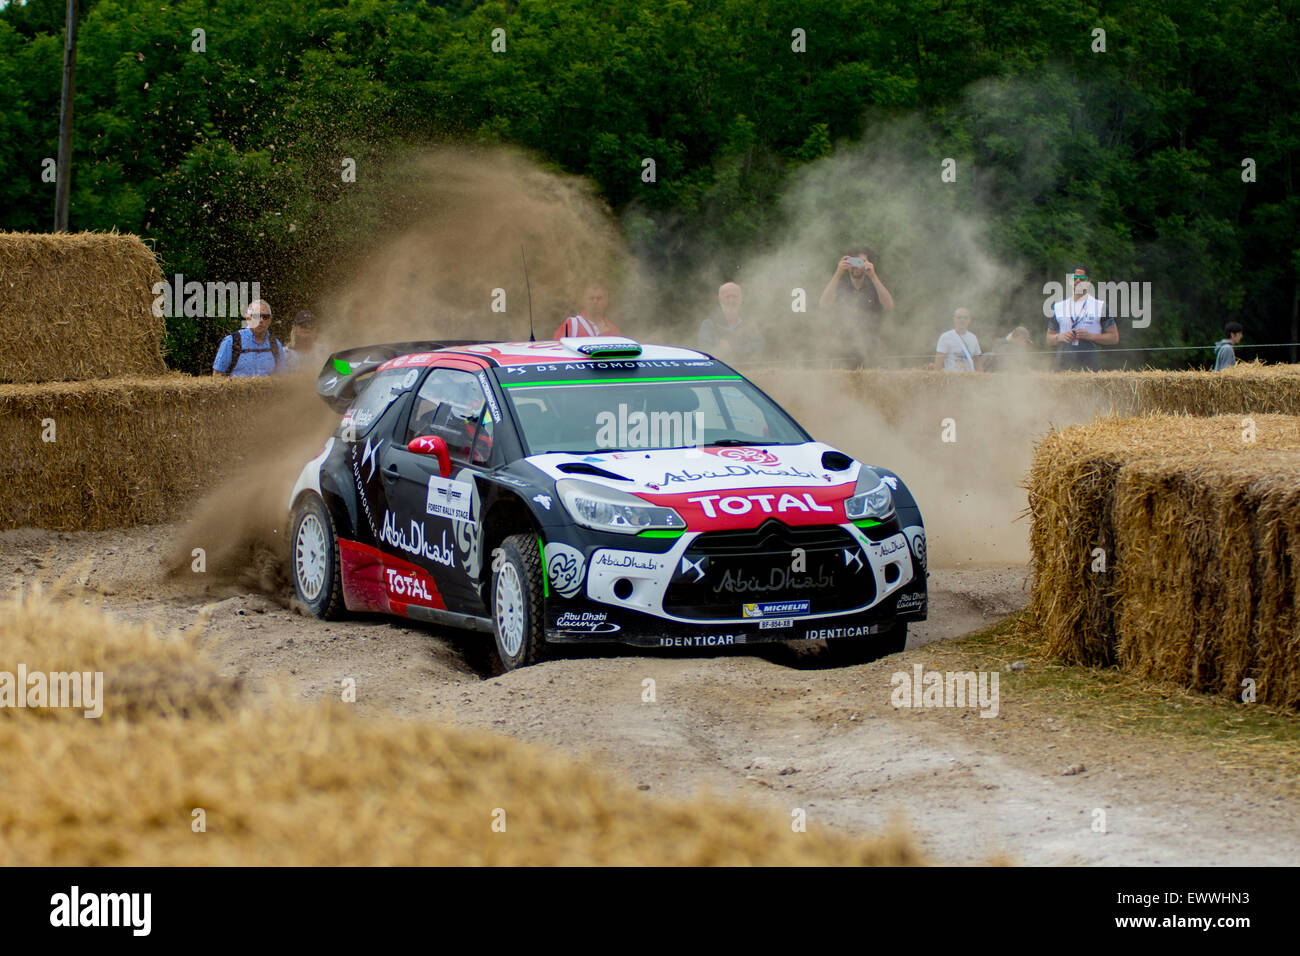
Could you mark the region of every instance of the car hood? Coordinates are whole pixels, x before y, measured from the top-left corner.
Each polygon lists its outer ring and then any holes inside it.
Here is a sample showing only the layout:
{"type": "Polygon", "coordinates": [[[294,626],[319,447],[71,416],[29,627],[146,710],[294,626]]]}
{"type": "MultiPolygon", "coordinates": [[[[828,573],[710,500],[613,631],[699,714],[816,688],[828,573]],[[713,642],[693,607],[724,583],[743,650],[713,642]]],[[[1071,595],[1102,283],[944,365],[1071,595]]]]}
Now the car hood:
{"type": "Polygon", "coordinates": [[[755,527],[772,516],[792,525],[846,522],[842,502],[851,496],[865,466],[851,459],[847,468],[833,469],[822,459],[827,453],[840,454],[829,446],[815,441],[797,445],[732,446],[577,454],[549,453],[526,459],[554,480],[578,479],[635,495],[651,503],[674,507],[692,529],[755,527]]]}

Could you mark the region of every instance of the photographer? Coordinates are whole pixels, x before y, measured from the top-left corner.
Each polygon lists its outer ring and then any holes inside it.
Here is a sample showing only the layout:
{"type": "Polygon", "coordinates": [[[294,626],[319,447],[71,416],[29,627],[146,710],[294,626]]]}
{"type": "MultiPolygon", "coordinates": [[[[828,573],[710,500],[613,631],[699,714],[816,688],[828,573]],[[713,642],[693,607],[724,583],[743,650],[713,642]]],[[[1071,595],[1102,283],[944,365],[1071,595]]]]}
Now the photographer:
{"type": "Polygon", "coordinates": [[[857,341],[864,352],[864,363],[879,353],[881,328],[884,313],[894,310],[894,298],[876,272],[874,251],[863,245],[852,246],[838,261],[835,271],[820,297],[819,304],[822,309],[837,309],[844,326],[848,342],[857,341]]]}
{"type": "Polygon", "coordinates": [[[1071,297],[1055,303],[1046,336],[1047,346],[1057,346],[1057,370],[1084,369],[1099,370],[1099,345],[1116,345],[1119,340],[1119,330],[1114,318],[1105,314],[1105,303],[1090,294],[1091,286],[1087,270],[1083,267],[1077,267],[1069,278],[1072,288],[1071,297]]]}

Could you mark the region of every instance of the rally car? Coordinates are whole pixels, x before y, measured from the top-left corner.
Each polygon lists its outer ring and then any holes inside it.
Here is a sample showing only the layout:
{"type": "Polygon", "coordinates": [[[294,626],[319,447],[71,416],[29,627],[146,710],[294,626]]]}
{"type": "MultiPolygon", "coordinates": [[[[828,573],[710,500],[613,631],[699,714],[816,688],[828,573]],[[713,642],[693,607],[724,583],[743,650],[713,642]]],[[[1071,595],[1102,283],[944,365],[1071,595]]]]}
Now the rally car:
{"type": "Polygon", "coordinates": [[[918,505],[897,475],[815,441],[767,395],[725,363],[696,351],[605,336],[524,343],[410,342],[350,350],[330,356],[317,382],[317,392],[342,416],[336,433],[302,470],[290,497],[293,575],[298,598],[315,615],[328,619],[350,612],[378,612],[491,633],[503,667],[510,669],[543,660],[558,642],[611,642],[660,647],[715,647],[773,641],[818,641],[819,650],[841,660],[864,660],[902,649],[909,622],[926,618],[926,538],[918,505]]]}

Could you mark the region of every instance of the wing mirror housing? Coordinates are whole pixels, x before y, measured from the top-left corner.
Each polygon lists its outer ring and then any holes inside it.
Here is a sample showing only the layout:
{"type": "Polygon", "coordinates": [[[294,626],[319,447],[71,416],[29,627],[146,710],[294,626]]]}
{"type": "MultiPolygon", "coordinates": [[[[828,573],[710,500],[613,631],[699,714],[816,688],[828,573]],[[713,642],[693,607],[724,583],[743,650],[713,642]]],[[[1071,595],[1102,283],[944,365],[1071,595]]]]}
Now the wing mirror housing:
{"type": "Polygon", "coordinates": [[[438,462],[440,477],[447,478],[451,473],[451,462],[448,447],[445,440],[438,436],[420,436],[411,440],[406,447],[408,451],[416,454],[436,456],[438,462]]]}

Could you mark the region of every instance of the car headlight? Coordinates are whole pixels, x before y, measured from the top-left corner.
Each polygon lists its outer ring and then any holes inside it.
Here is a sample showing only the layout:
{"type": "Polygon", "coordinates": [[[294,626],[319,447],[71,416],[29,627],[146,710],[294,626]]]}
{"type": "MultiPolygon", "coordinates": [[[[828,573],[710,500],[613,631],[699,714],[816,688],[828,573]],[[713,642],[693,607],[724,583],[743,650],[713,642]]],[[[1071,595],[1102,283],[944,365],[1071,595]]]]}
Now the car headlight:
{"type": "Polygon", "coordinates": [[[556,493],[573,520],[580,525],[596,530],[633,534],[652,529],[667,529],[684,530],[687,524],[674,509],[648,503],[632,495],[576,479],[562,479],[556,483],[556,493]]]}
{"type": "Polygon", "coordinates": [[[855,495],[845,501],[845,512],[847,517],[852,520],[871,518],[884,520],[894,513],[894,504],[890,487],[874,473],[864,468],[855,491],[855,495]],[[865,486],[870,486],[864,491],[865,486]]]}

